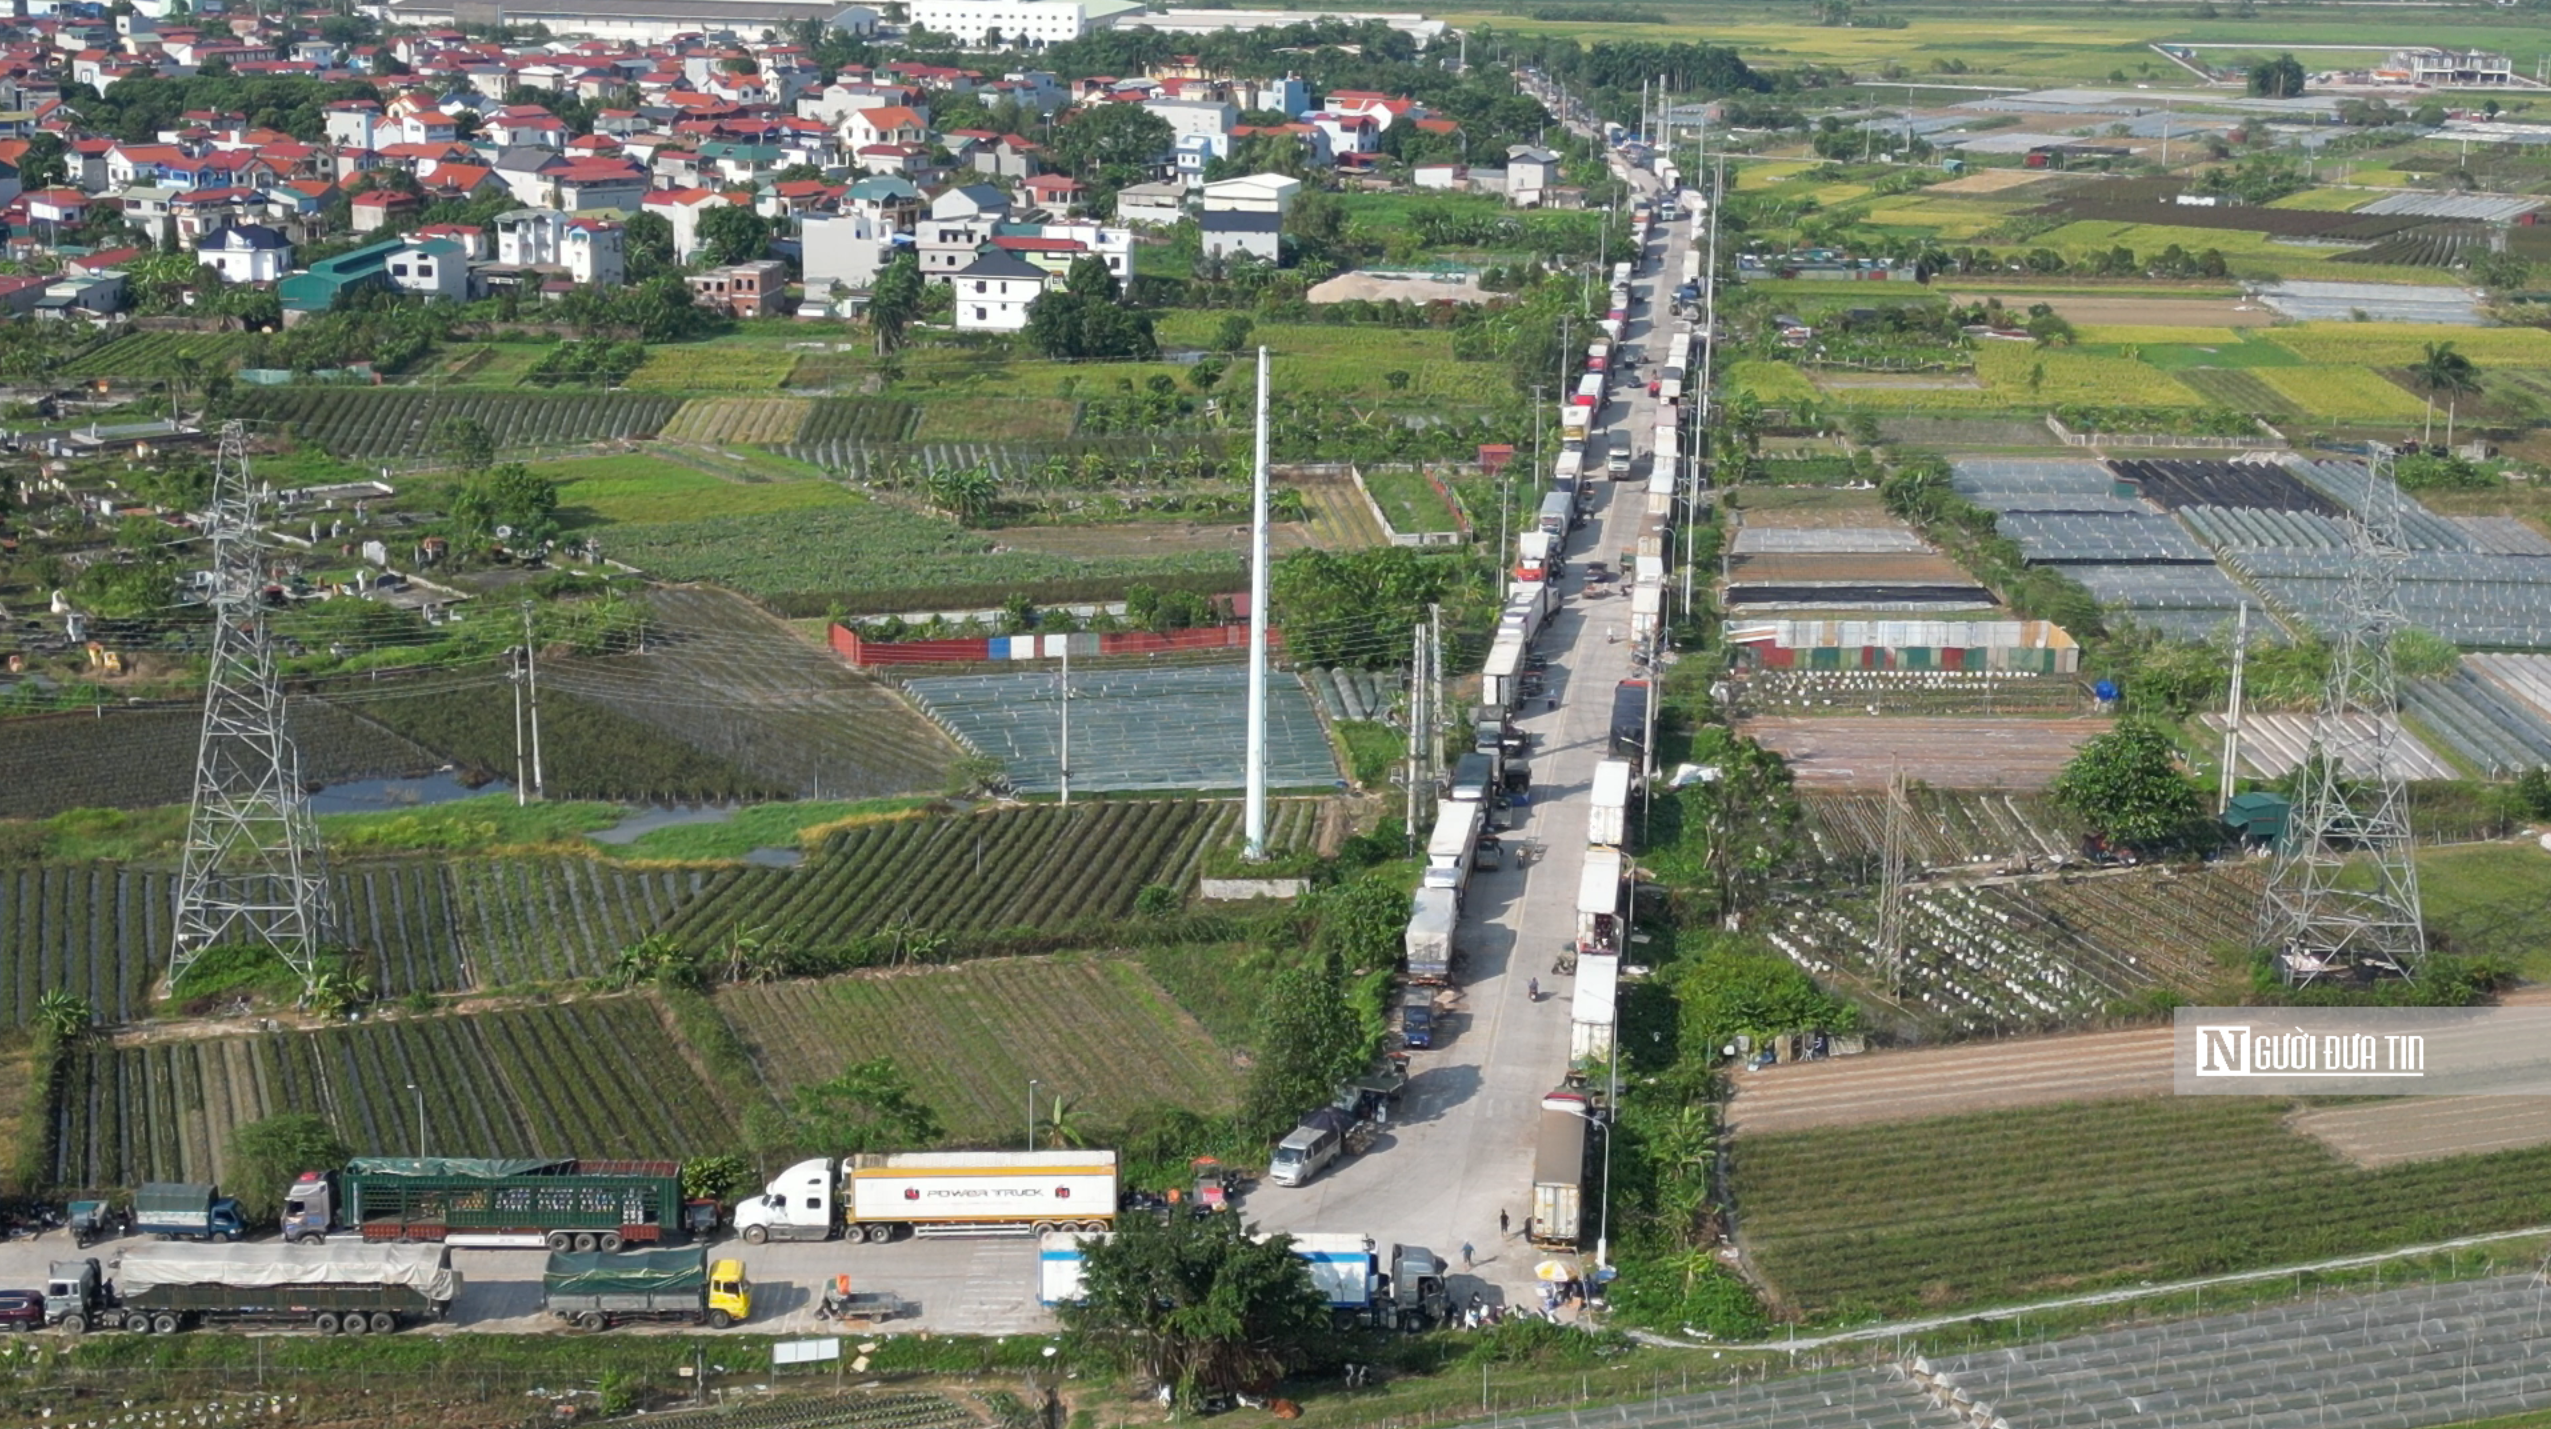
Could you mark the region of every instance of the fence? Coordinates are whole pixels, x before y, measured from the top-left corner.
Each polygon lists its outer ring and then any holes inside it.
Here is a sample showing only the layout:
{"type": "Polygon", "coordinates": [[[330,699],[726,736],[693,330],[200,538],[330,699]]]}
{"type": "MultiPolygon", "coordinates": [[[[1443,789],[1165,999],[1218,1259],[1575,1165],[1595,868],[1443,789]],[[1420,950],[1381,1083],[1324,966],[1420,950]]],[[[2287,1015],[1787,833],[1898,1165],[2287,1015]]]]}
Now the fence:
{"type": "Polygon", "coordinates": [[[2090,448],[2142,448],[2231,450],[2287,449],[2290,445],[2284,435],[2263,421],[2253,417],[2262,435],[2237,437],[2182,435],[2166,433],[2124,433],[2074,432],[2050,413],[2045,417],[2048,428],[2067,446],[2090,448]]]}
{"type": "MultiPolygon", "coordinates": [[[[1155,654],[1248,647],[1247,625],[1209,626],[1163,633],[1135,632],[970,637],[950,639],[889,642],[865,638],[849,627],[837,624],[830,627],[829,646],[855,666],[864,668],[893,665],[957,664],[1060,658],[1067,654],[1084,657],[1155,654]]],[[[1280,647],[1279,632],[1269,630],[1269,649],[1280,647]]]]}

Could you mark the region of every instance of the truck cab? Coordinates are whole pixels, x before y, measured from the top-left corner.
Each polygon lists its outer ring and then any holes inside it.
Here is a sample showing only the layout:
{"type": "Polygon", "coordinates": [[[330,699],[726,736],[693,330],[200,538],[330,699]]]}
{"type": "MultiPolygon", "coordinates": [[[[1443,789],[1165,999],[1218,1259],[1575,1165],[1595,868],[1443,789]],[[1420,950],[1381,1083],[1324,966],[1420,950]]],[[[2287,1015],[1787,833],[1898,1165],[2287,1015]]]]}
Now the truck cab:
{"type": "Polygon", "coordinates": [[[739,1203],[733,1217],[737,1232],[749,1242],[823,1240],[833,1235],[839,1223],[838,1173],[832,1160],[817,1158],[795,1164],[768,1183],[762,1195],[739,1203]]]}
{"type": "Polygon", "coordinates": [[[711,1323],[720,1323],[717,1318],[721,1314],[726,1317],[725,1323],[741,1324],[750,1321],[751,1289],[742,1260],[735,1258],[723,1258],[712,1263],[708,1272],[707,1303],[711,1323]]]}
{"type": "Polygon", "coordinates": [[[1398,1328],[1414,1330],[1426,1328],[1449,1318],[1450,1300],[1445,1280],[1446,1263],[1424,1246],[1394,1245],[1391,1251],[1387,1323],[1398,1328]]]}
{"type": "Polygon", "coordinates": [[[75,1333],[84,1331],[107,1299],[99,1261],[93,1257],[79,1260],[52,1262],[43,1299],[43,1323],[75,1333]]]}

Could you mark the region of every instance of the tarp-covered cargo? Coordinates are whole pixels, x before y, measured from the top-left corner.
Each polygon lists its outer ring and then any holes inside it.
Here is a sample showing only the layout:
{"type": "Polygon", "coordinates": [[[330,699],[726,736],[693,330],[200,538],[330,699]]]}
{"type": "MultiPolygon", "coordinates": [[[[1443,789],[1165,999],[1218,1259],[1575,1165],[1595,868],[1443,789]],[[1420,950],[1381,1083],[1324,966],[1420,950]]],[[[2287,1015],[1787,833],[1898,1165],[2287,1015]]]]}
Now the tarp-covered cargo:
{"type": "Polygon", "coordinates": [[[172,1214],[192,1214],[200,1219],[216,1193],[212,1185],[193,1183],[153,1182],[143,1184],[135,1193],[135,1210],[137,1219],[147,1222],[172,1214]]]}
{"type": "Polygon", "coordinates": [[[695,1290],[706,1284],[708,1268],[706,1250],[696,1247],[612,1253],[586,1252],[550,1252],[544,1271],[544,1287],[549,1296],[664,1294],[695,1290]]]}
{"type": "Polygon", "coordinates": [[[461,1277],[450,1268],[448,1251],[442,1246],[335,1241],[294,1245],[275,1243],[205,1244],[174,1242],[143,1244],[124,1251],[113,1277],[120,1292],[132,1296],[158,1287],[212,1285],[246,1288],[310,1285],[408,1286],[432,1300],[447,1301],[457,1296],[461,1277]]]}

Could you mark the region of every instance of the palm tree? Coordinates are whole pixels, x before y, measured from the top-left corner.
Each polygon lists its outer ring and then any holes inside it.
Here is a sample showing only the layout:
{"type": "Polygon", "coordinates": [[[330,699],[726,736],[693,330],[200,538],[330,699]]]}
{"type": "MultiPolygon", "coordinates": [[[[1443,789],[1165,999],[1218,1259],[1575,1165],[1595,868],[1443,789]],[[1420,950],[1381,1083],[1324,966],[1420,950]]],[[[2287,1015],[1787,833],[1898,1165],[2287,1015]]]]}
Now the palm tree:
{"type": "Polygon", "coordinates": [[[2453,341],[2424,343],[2422,359],[2410,368],[2412,379],[2431,394],[2441,392],[2453,394],[2475,392],[2481,387],[2479,370],[2471,358],[2457,350],[2453,341]]]}

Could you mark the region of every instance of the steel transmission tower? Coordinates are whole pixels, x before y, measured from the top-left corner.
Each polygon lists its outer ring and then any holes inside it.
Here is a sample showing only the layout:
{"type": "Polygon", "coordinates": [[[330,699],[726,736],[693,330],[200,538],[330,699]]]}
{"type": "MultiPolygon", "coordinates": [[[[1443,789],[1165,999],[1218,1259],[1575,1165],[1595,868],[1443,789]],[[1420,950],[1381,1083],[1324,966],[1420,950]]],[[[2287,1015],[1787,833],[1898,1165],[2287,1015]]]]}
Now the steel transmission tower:
{"type": "Polygon", "coordinates": [[[2260,939],[2276,952],[2284,979],[2299,986],[2325,976],[2375,971],[2414,977],[2426,951],[2405,781],[2398,753],[2401,731],[2391,638],[2404,626],[2397,589],[2404,517],[2387,447],[2373,446],[2367,458],[2365,496],[2349,520],[2351,544],[2331,673],[2261,910],[2260,939]]]}
{"type": "Polygon", "coordinates": [[[241,424],[233,421],[221,431],[211,509],[213,638],[192,803],[177,903],[171,982],[213,945],[269,945],[309,984],[332,921],[329,888],[319,839],[302,791],[297,753],[287,735],[262,595],[265,579],[257,521],[262,494],[250,479],[241,424]]]}

